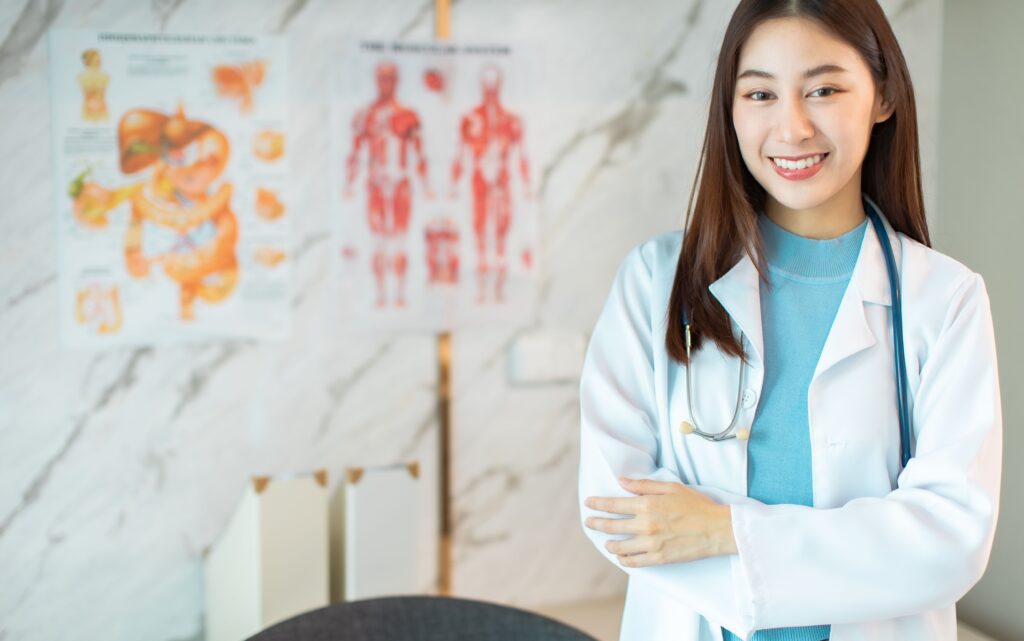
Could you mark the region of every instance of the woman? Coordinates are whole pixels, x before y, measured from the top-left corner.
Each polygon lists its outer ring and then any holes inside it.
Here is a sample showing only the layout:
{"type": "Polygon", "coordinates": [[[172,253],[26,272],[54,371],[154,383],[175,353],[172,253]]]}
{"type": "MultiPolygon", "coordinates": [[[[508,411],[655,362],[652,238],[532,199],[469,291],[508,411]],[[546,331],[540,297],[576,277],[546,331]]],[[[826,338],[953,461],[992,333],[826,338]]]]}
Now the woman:
{"type": "Polygon", "coordinates": [[[581,452],[579,492],[584,531],[603,555],[630,575],[620,638],[626,641],[746,640],[933,641],[956,640],[955,602],[984,574],[999,510],[1002,422],[994,335],[987,292],[981,275],[931,248],[922,201],[914,93],[904,58],[882,10],[874,0],[741,0],[727,29],[716,69],[695,205],[692,196],[683,232],[666,232],[635,247],[623,260],[590,339],[581,380],[581,452]],[[902,309],[912,456],[903,469],[894,364],[893,303],[902,309]],[[892,246],[902,302],[891,295],[883,242],[892,246]],[[730,438],[713,442],[692,432],[720,432],[731,425],[730,438]],[[690,357],[682,321],[684,307],[690,323],[690,357]],[[885,234],[877,234],[867,214],[874,211],[885,234]]]}

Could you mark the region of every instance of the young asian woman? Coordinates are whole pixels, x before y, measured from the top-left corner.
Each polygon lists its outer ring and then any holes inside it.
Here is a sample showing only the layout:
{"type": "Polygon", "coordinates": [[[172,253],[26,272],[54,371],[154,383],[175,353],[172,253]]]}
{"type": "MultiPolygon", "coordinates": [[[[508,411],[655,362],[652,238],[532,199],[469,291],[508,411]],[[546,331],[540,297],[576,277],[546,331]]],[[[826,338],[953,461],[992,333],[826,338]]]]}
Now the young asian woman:
{"type": "Polygon", "coordinates": [[[663,233],[632,248],[620,265],[588,345],[581,381],[581,452],[578,488],[584,532],[604,556],[630,575],[620,637],[625,641],[793,640],[872,641],[955,641],[955,602],[978,581],[986,568],[998,515],[1002,443],[1002,419],[993,325],[984,279],[958,261],[931,248],[922,198],[914,92],[906,63],[885,14],[875,0],[740,0],[728,26],[718,60],[703,148],[683,230],[663,233]],[[892,317],[894,305],[902,311],[913,456],[901,466],[892,317]],[[890,244],[897,268],[899,298],[891,296],[882,242],[890,244]],[[713,433],[737,422],[736,438],[714,441],[694,434],[694,423],[713,433]],[[692,349],[687,353],[683,309],[687,311],[692,349]],[[869,211],[880,217],[884,235],[872,228],[869,211]]]}

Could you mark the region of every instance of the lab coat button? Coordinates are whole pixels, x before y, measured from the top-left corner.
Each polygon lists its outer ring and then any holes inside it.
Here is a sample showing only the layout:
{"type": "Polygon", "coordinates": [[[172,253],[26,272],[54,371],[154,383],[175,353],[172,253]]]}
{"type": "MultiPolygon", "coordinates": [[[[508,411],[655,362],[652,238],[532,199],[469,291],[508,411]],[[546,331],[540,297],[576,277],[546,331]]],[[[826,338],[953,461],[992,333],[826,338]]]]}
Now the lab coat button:
{"type": "Polygon", "coordinates": [[[756,401],[757,395],[755,391],[750,388],[748,388],[743,391],[742,398],[742,404],[744,408],[749,408],[753,407],[756,401]]]}

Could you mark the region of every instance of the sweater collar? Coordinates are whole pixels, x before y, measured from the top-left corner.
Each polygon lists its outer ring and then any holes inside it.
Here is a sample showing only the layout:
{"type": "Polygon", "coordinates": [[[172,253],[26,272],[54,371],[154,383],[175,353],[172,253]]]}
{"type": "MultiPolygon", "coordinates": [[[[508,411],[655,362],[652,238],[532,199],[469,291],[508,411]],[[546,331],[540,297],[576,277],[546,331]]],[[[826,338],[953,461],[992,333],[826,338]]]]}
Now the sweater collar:
{"type": "MultiPolygon", "coordinates": [[[[885,232],[880,236],[873,231],[863,234],[854,270],[841,302],[815,372],[815,376],[847,356],[875,344],[878,340],[868,323],[864,308],[869,304],[892,305],[888,276],[881,242],[889,243],[893,251],[896,266],[900,266],[902,258],[902,235],[896,232],[883,212],[872,199],[862,192],[863,201],[879,214],[885,232]]],[[[708,286],[709,291],[714,295],[752,345],[756,363],[763,363],[763,340],[760,309],[759,274],[750,256],[744,251],[737,262],[724,274],[708,286]]]]}
{"type": "Polygon", "coordinates": [[[773,221],[761,211],[758,216],[758,223],[763,241],[766,261],[773,270],[784,275],[806,280],[821,281],[832,281],[845,279],[852,274],[869,220],[866,216],[855,228],[837,237],[829,239],[818,239],[806,237],[790,232],[773,221]]]}

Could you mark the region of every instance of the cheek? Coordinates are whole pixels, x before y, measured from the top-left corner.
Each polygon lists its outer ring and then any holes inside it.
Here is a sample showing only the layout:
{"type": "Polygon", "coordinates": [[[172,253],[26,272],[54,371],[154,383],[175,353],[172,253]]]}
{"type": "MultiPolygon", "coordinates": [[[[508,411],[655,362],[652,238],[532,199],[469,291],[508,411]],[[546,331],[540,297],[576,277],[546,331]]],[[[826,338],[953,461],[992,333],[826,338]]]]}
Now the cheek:
{"type": "Polygon", "coordinates": [[[820,132],[832,145],[846,156],[854,156],[866,150],[870,137],[871,130],[870,123],[870,113],[857,110],[836,111],[821,114],[817,121],[817,127],[820,132]]]}
{"type": "Polygon", "coordinates": [[[761,153],[761,146],[764,138],[761,125],[756,115],[734,110],[733,125],[739,147],[745,161],[750,164],[756,163],[761,153]]]}

